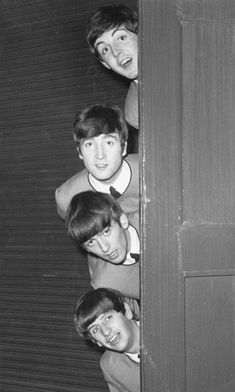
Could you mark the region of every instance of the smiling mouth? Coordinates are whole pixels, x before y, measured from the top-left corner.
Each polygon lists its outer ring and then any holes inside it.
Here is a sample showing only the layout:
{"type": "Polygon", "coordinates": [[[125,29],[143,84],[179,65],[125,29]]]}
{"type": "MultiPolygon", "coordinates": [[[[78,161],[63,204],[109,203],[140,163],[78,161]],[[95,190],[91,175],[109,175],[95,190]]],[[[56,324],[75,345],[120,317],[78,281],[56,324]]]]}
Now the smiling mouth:
{"type": "Polygon", "coordinates": [[[109,254],[108,253],[108,258],[112,260],[116,258],[118,254],[117,250],[114,251],[109,254]]]}
{"type": "Polygon", "coordinates": [[[104,169],[109,165],[105,164],[96,164],[95,167],[96,165],[97,169],[104,169]]]}
{"type": "Polygon", "coordinates": [[[108,340],[108,343],[113,346],[117,344],[119,342],[120,338],[121,338],[120,333],[118,333],[114,334],[111,338],[111,339],[108,340]]]}

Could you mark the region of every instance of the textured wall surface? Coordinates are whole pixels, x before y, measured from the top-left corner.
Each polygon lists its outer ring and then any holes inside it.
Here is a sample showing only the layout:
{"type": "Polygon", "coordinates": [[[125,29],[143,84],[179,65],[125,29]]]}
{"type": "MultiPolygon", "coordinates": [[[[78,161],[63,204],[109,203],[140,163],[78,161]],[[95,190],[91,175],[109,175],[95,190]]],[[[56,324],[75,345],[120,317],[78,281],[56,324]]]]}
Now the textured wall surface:
{"type": "MultiPolygon", "coordinates": [[[[54,189],[82,167],[73,145],[72,128],[75,113],[86,106],[95,103],[107,103],[123,105],[127,84],[118,77],[109,73],[89,53],[85,40],[85,23],[98,6],[110,3],[108,1],[42,0],[8,1],[0,0],[0,143],[1,147],[0,238],[0,302],[1,316],[0,361],[1,371],[0,390],[5,392],[40,391],[95,392],[107,390],[99,368],[99,353],[85,344],[76,334],[73,324],[74,303],[83,292],[90,288],[86,260],[76,249],[66,235],[63,221],[57,216],[54,199],[54,189]]],[[[135,1],[127,1],[127,5],[134,6],[135,1]]]]}

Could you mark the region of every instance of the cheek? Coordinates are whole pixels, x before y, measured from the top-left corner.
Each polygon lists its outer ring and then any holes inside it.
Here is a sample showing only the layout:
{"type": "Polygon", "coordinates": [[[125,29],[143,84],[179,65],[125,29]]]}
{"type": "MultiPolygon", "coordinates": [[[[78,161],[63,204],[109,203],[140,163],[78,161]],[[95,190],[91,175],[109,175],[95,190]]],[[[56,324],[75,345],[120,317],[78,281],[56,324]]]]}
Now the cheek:
{"type": "Polygon", "coordinates": [[[136,54],[137,54],[138,50],[138,46],[137,42],[133,41],[130,47],[131,51],[136,54]]]}
{"type": "Polygon", "coordinates": [[[90,158],[87,154],[83,154],[82,157],[83,162],[86,166],[90,166],[89,165],[91,161],[91,155],[90,158]]]}
{"type": "Polygon", "coordinates": [[[124,234],[125,233],[121,233],[119,237],[119,242],[121,245],[123,252],[126,252],[127,248],[127,243],[126,238],[124,234]]]}
{"type": "Polygon", "coordinates": [[[114,166],[116,163],[116,165],[120,165],[120,162],[121,164],[123,158],[122,153],[123,153],[121,148],[119,149],[114,153],[112,153],[113,162],[114,166]]]}

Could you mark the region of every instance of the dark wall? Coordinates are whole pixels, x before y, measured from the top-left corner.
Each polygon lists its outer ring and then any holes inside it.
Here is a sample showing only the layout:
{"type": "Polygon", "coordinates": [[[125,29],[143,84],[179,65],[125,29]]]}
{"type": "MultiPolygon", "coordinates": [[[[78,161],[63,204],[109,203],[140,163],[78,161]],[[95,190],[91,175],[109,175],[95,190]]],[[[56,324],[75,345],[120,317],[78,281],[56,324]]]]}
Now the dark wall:
{"type": "MultiPolygon", "coordinates": [[[[88,50],[85,39],[85,23],[98,6],[111,3],[107,1],[89,0],[85,1],[71,0],[30,1],[0,0],[0,128],[1,162],[0,222],[1,266],[0,287],[1,335],[0,360],[1,374],[0,389],[5,392],[30,391],[83,391],[95,392],[107,390],[99,368],[99,354],[78,337],[73,327],[73,314],[74,304],[78,297],[90,287],[86,261],[67,237],[63,221],[57,216],[54,199],[54,191],[58,186],[82,167],[74,147],[72,137],[72,124],[76,112],[88,105],[99,102],[123,105],[127,84],[116,75],[112,75],[97,63],[88,50]]],[[[131,0],[124,2],[134,8],[136,2],[131,0]]]]}

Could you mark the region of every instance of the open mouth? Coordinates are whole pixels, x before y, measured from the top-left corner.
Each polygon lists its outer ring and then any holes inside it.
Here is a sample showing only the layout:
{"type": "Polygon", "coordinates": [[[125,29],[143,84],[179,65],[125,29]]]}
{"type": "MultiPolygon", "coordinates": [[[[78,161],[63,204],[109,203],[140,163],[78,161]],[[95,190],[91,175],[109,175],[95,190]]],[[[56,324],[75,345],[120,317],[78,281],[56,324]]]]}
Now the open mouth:
{"type": "Polygon", "coordinates": [[[105,164],[99,164],[95,165],[97,169],[98,169],[102,170],[106,168],[108,166],[105,164]]]}
{"type": "Polygon", "coordinates": [[[127,68],[131,65],[132,61],[132,59],[133,58],[129,57],[125,59],[120,62],[120,64],[123,68],[127,68]]]}
{"type": "Polygon", "coordinates": [[[109,254],[108,255],[109,259],[111,259],[112,260],[116,258],[118,253],[116,249],[115,251],[114,251],[109,254]]]}
{"type": "Polygon", "coordinates": [[[117,344],[119,342],[120,338],[121,338],[120,333],[118,333],[114,334],[111,338],[112,339],[109,339],[108,343],[113,346],[117,344]]]}

